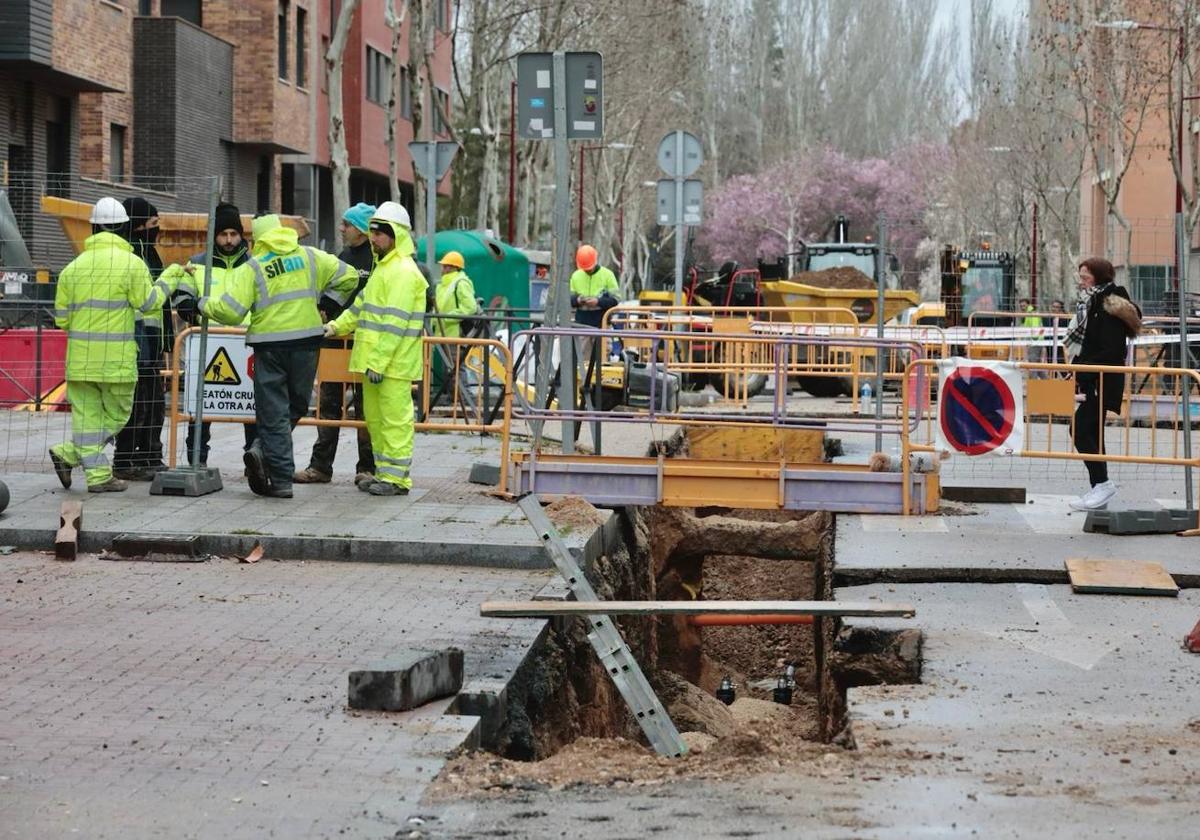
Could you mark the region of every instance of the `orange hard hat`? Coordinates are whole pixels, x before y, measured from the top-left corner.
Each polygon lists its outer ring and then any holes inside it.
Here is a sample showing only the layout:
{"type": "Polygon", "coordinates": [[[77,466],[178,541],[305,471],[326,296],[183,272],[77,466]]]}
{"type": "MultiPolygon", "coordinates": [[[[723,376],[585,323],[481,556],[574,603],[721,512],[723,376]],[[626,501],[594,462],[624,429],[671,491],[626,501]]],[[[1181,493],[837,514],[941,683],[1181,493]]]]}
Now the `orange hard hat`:
{"type": "Polygon", "coordinates": [[[459,269],[463,269],[465,265],[464,259],[461,253],[457,251],[449,251],[438,261],[442,265],[451,266],[459,269]]]}
{"type": "Polygon", "coordinates": [[[598,259],[598,255],[596,250],[593,246],[584,244],[577,249],[576,256],[576,264],[578,269],[585,271],[589,271],[597,265],[598,259]]]}

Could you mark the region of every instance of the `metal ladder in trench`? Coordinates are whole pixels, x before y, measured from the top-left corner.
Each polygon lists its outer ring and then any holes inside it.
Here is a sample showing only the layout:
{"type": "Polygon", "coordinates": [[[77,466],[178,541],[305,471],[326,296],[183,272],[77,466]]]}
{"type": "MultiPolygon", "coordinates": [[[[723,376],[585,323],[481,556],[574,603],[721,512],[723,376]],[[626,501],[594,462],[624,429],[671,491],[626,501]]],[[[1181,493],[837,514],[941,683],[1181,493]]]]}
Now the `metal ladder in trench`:
{"type": "MultiPolygon", "coordinates": [[[[679,757],[687,753],[687,747],[667,712],[651,687],[639,665],[608,615],[587,615],[591,629],[588,639],[612,680],[634,715],[653,748],[662,756],[679,757]]],[[[543,510],[537,496],[531,493],[520,499],[518,504],[536,531],[555,565],[577,600],[591,602],[600,600],[555,527],[543,510]]]]}

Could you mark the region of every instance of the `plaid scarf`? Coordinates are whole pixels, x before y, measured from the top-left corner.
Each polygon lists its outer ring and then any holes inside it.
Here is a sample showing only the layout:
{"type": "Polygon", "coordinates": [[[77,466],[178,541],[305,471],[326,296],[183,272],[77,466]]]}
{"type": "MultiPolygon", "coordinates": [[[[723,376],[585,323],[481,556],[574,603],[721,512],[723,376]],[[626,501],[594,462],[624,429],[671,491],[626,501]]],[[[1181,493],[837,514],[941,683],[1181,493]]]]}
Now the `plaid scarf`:
{"type": "Polygon", "coordinates": [[[1094,286],[1080,290],[1075,313],[1068,324],[1065,342],[1068,353],[1068,359],[1073,359],[1081,352],[1088,321],[1088,316],[1092,299],[1100,292],[1111,288],[1115,284],[1111,282],[1100,286],[1094,286]]]}

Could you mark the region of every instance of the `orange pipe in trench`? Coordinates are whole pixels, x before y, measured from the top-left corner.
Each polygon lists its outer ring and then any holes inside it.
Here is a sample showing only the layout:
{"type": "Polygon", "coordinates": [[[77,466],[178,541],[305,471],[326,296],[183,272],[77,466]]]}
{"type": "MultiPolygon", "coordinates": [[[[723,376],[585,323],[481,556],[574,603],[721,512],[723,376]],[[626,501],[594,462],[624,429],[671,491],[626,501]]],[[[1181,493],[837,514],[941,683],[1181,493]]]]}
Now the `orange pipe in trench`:
{"type": "Polygon", "coordinates": [[[688,616],[688,623],[694,626],[740,626],[763,625],[813,624],[813,615],[777,614],[762,614],[758,615],[738,614],[704,614],[688,616]]]}

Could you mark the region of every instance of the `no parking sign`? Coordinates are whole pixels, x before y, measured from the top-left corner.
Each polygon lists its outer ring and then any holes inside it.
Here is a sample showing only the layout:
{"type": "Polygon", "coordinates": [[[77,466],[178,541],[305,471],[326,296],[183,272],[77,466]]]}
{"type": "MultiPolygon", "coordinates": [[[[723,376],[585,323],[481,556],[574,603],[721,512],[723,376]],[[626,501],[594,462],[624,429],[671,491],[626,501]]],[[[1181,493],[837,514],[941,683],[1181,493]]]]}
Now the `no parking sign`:
{"type": "Polygon", "coordinates": [[[939,362],[939,398],[937,432],[937,446],[945,451],[973,456],[985,454],[1012,455],[1021,451],[1024,437],[1023,382],[1021,371],[1009,362],[990,362],[955,358],[939,362]]]}

